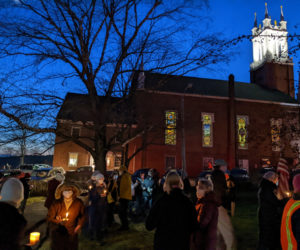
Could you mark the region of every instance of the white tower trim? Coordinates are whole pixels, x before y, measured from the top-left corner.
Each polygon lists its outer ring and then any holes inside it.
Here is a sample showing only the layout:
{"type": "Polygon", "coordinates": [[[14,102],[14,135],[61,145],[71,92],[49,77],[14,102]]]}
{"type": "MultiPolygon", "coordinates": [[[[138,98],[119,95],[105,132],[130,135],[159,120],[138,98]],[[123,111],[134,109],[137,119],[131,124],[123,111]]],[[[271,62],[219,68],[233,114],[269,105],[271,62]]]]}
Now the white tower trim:
{"type": "Polygon", "coordinates": [[[271,18],[268,14],[267,4],[266,3],[265,18],[263,21],[263,27],[259,26],[259,29],[257,26],[256,13],[255,16],[255,24],[252,30],[253,39],[252,37],[253,53],[253,62],[250,66],[252,71],[259,67],[266,62],[273,62],[285,64],[292,64],[292,60],[288,57],[288,46],[287,37],[288,33],[286,29],[286,21],[284,20],[282,6],[281,7],[281,13],[279,27],[275,19],[273,26],[271,23],[271,18]]]}

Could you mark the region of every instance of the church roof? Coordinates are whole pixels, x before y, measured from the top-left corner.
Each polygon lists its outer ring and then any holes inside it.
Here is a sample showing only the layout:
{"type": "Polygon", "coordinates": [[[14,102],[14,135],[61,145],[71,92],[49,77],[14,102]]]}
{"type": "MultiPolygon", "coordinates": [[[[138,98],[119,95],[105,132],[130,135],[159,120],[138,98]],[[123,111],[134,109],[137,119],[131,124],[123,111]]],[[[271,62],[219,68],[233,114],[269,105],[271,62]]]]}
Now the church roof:
{"type": "MultiPolygon", "coordinates": [[[[91,104],[89,100],[91,98],[86,94],[71,93],[69,92],[66,96],[63,104],[58,112],[57,119],[65,120],[69,120],[75,122],[86,122],[93,121],[95,118],[90,110],[91,110],[91,104]]],[[[116,114],[120,114],[121,109],[124,116],[128,113],[124,112],[124,110],[128,110],[128,101],[124,99],[119,98],[115,97],[111,97],[110,102],[114,104],[114,107],[110,113],[110,117],[108,117],[110,123],[118,123],[125,122],[124,117],[116,114]]],[[[103,102],[104,96],[98,96],[99,100],[99,104],[103,102]]],[[[129,123],[134,121],[125,121],[129,123]]]]}
{"type": "MultiPolygon", "coordinates": [[[[191,77],[183,76],[177,76],[164,74],[145,72],[145,80],[144,85],[145,89],[155,90],[159,91],[168,92],[180,93],[193,94],[197,94],[207,96],[211,96],[228,97],[228,81],[212,79],[191,77]],[[192,84],[192,88],[187,88],[188,84],[192,84]]],[[[245,99],[265,101],[287,103],[297,103],[297,100],[286,94],[277,90],[269,89],[263,86],[257,84],[251,83],[235,82],[235,97],[245,99]]]]}

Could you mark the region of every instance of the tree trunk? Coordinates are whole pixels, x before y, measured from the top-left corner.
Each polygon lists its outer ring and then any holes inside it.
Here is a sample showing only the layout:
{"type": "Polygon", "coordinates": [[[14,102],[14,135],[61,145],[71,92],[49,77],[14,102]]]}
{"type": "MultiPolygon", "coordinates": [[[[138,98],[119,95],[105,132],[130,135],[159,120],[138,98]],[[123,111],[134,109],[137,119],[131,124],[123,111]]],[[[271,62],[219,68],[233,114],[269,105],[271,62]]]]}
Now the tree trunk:
{"type": "Polygon", "coordinates": [[[96,152],[96,157],[94,157],[95,166],[95,170],[97,170],[101,172],[102,174],[106,173],[106,157],[107,151],[103,148],[102,150],[98,150],[98,152],[96,152]]]}

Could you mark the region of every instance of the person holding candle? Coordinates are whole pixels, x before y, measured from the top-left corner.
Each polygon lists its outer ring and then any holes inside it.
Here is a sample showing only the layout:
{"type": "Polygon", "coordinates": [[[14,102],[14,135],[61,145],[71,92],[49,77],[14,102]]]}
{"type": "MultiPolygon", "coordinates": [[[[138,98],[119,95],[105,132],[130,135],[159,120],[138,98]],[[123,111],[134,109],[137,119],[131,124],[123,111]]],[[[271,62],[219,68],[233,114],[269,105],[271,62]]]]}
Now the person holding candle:
{"type": "Polygon", "coordinates": [[[107,202],[106,195],[107,197],[107,190],[106,185],[104,181],[104,175],[99,172],[95,172],[91,178],[93,182],[92,187],[89,192],[89,206],[88,210],[89,222],[89,233],[90,239],[95,240],[102,240],[104,231],[105,231],[106,227],[107,202]]]}
{"type": "Polygon", "coordinates": [[[66,182],[59,185],[56,190],[55,195],[56,200],[52,204],[49,209],[47,217],[48,221],[50,224],[51,246],[51,250],[78,250],[78,234],[84,223],[85,219],[85,214],[83,202],[77,197],[80,195],[80,190],[75,184],[66,182]]]}

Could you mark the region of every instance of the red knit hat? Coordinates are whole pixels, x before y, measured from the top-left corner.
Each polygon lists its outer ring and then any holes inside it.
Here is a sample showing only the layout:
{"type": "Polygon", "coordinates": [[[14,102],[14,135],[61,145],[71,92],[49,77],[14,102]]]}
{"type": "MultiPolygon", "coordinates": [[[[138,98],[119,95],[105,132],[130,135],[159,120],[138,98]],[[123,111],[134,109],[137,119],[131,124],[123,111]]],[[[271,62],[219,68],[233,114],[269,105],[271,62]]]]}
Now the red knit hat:
{"type": "Polygon", "coordinates": [[[294,176],[293,181],[293,187],[295,193],[300,192],[300,174],[298,174],[294,176]]]}

